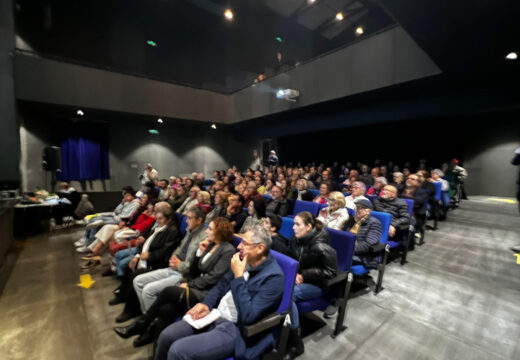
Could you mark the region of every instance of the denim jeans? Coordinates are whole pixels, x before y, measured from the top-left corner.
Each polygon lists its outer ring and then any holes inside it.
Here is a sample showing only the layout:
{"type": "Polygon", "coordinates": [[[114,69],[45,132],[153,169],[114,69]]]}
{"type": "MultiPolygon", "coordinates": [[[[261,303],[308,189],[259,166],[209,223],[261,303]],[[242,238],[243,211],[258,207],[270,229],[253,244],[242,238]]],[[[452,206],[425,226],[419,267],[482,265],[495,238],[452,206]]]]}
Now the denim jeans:
{"type": "Polygon", "coordinates": [[[137,252],[137,248],[135,246],[134,248],[124,249],[119,251],[115,254],[115,258],[116,266],[117,276],[123,276],[124,274],[128,269],[128,265],[129,263],[137,252]]]}
{"type": "Polygon", "coordinates": [[[324,291],[319,287],[315,285],[304,283],[297,285],[295,285],[293,295],[291,318],[292,323],[291,326],[293,329],[299,327],[299,317],[298,310],[296,304],[298,301],[310,299],[322,296],[324,291]]]}

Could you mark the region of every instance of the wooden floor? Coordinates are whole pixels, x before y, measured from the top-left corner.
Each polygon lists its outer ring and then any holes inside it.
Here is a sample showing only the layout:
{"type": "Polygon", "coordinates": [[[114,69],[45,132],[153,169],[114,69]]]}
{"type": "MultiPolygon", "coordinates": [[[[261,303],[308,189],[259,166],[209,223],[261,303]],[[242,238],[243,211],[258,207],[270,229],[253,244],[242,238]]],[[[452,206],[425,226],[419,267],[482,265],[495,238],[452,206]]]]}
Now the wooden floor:
{"type": "MultiPolygon", "coordinates": [[[[306,352],[300,359],[520,359],[520,267],[509,247],[520,243],[520,218],[516,205],[482,197],[463,202],[461,208],[449,214],[449,220],[440,224],[440,230],[427,232],[425,244],[409,254],[409,263],[402,268],[397,262],[389,264],[385,273],[384,290],[375,297],[372,292],[358,291],[350,301],[346,321],[348,329],[334,340],[330,337],[331,329],[328,325],[305,337],[306,352]]],[[[89,290],[78,287],[80,261],[72,243],[81,236],[81,230],[65,230],[52,235],[46,234],[16,242],[11,252],[11,261],[15,261],[0,299],[0,359],[148,359],[151,354],[151,347],[136,349],[132,347],[131,340],[122,340],[113,333],[114,319],[121,310],[122,305],[110,307],[108,303],[117,284],[114,278],[101,278],[99,271],[92,271],[92,277],[96,282],[89,290]]]]}

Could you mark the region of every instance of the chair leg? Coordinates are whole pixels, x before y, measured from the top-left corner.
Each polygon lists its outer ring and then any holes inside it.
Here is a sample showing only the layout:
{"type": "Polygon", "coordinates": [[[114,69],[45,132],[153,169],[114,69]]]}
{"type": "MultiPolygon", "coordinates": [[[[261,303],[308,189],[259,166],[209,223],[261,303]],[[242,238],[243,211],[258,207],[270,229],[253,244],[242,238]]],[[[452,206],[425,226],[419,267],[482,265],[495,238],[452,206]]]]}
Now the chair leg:
{"type": "Polygon", "coordinates": [[[341,299],[336,300],[336,306],[338,306],[338,313],[333,334],[331,336],[333,339],[348,327],[344,325],[344,321],[347,309],[348,297],[350,292],[351,284],[353,280],[353,274],[348,272],[347,278],[341,299]]]}
{"type": "Polygon", "coordinates": [[[374,293],[376,295],[385,288],[382,287],[382,285],[383,279],[386,266],[386,263],[389,251],[389,247],[390,246],[386,245],[382,261],[378,266],[378,275],[377,284],[374,293]]]}
{"type": "Polygon", "coordinates": [[[403,248],[403,253],[401,257],[401,265],[405,265],[407,262],[407,255],[409,248],[411,233],[412,232],[408,230],[408,231],[407,235],[403,244],[404,250],[403,248]]]}

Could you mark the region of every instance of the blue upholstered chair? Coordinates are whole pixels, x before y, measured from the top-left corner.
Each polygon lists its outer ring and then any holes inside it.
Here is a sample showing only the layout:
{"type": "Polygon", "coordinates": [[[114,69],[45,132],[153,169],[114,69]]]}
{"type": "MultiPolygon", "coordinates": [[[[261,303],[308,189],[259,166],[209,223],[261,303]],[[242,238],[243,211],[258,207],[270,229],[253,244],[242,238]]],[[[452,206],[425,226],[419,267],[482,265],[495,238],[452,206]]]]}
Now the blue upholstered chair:
{"type": "MultiPolygon", "coordinates": [[[[378,244],[372,247],[371,252],[378,254],[378,264],[377,268],[378,272],[378,277],[376,285],[374,292],[376,295],[383,289],[382,285],[386,262],[389,250],[389,244],[387,243],[388,237],[388,232],[391,221],[391,215],[387,213],[382,212],[372,211],[371,215],[378,219],[381,223],[382,227],[382,232],[380,240],[378,244]]],[[[371,269],[364,266],[365,265],[357,264],[352,266],[352,271],[354,275],[358,276],[365,275],[369,273],[371,269]]]]}
{"type": "Polygon", "coordinates": [[[282,217],[282,225],[280,229],[279,234],[286,238],[287,239],[291,239],[294,235],[293,224],[294,226],[294,219],[292,218],[286,217],[282,217]]]}
{"type": "Polygon", "coordinates": [[[305,211],[310,212],[315,218],[318,214],[320,204],[311,201],[295,200],[295,202],[292,214],[292,215],[288,217],[293,217],[295,216],[299,213],[305,211]]]}
{"type": "Polygon", "coordinates": [[[338,273],[336,277],[327,281],[327,287],[331,290],[322,297],[301,301],[296,304],[300,313],[308,313],[317,310],[325,310],[329,305],[333,304],[338,307],[338,313],[334,330],[332,337],[334,338],[345,329],[344,320],[346,312],[348,298],[353,277],[351,272],[352,260],[356,240],[355,235],[347,232],[326,228],[330,235],[331,246],[336,250],[338,258],[338,273]]]}
{"type": "Polygon", "coordinates": [[[312,197],[315,197],[319,195],[320,194],[319,189],[308,189],[306,190],[314,196],[312,197]]]}

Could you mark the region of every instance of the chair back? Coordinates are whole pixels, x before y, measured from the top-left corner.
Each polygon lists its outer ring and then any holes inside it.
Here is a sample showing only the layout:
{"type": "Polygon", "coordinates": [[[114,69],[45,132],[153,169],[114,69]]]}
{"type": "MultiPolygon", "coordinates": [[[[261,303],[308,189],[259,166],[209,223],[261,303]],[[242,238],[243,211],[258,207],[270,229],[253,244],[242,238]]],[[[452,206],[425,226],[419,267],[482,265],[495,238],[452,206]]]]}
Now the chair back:
{"type": "Polygon", "coordinates": [[[371,211],[371,216],[372,216],[378,219],[381,223],[382,227],[382,231],[380,241],[381,245],[387,243],[388,239],[388,232],[391,222],[391,214],[383,212],[373,211],[371,211]]]}
{"type": "Polygon", "coordinates": [[[235,235],[233,235],[232,243],[235,248],[237,248],[240,243],[242,240],[241,238],[235,235]]]}
{"type": "Polygon", "coordinates": [[[293,213],[291,214],[296,215],[301,212],[306,211],[310,212],[312,215],[316,217],[318,215],[319,207],[320,204],[310,201],[296,200],[294,206],[293,213]]]}
{"type": "Polygon", "coordinates": [[[287,239],[291,239],[294,235],[293,224],[294,226],[294,219],[292,218],[286,217],[282,217],[282,225],[280,230],[279,233],[281,235],[287,239]]]}
{"type": "Polygon", "coordinates": [[[311,193],[313,196],[314,197],[318,196],[320,193],[321,192],[317,189],[307,189],[307,191],[311,193]]]}
{"type": "Polygon", "coordinates": [[[433,182],[434,185],[436,190],[435,196],[435,200],[438,201],[442,200],[441,199],[442,189],[442,182],[438,181],[440,182],[433,182]]]}
{"type": "Polygon", "coordinates": [[[346,207],[348,208],[346,208],[349,215],[350,216],[352,217],[356,215],[354,214],[356,213],[354,209],[350,208],[346,207]]]}
{"type": "Polygon", "coordinates": [[[285,255],[273,250],[270,251],[270,252],[276,260],[278,264],[282,269],[284,273],[284,291],[283,295],[282,300],[277,311],[280,315],[289,312],[290,309],[293,291],[298,265],[297,261],[285,255]]]}
{"type": "Polygon", "coordinates": [[[264,194],[262,195],[265,201],[267,202],[271,200],[272,200],[272,196],[267,194],[264,194]]]}
{"type": "Polygon", "coordinates": [[[408,212],[411,217],[413,215],[414,201],[413,199],[401,198],[407,203],[408,207],[408,212]]]}
{"type": "Polygon", "coordinates": [[[366,199],[367,198],[373,203],[374,201],[377,197],[377,195],[365,195],[366,199]]]}
{"type": "Polygon", "coordinates": [[[356,237],[355,235],[349,232],[327,228],[330,238],[331,246],[336,250],[338,261],[338,271],[343,272],[350,271],[352,264],[352,258],[354,254],[354,249],[355,245],[356,237]]]}
{"type": "Polygon", "coordinates": [[[186,234],[186,230],[188,225],[187,224],[187,218],[185,215],[181,215],[182,217],[180,222],[179,231],[182,239],[185,235],[186,234]]]}

